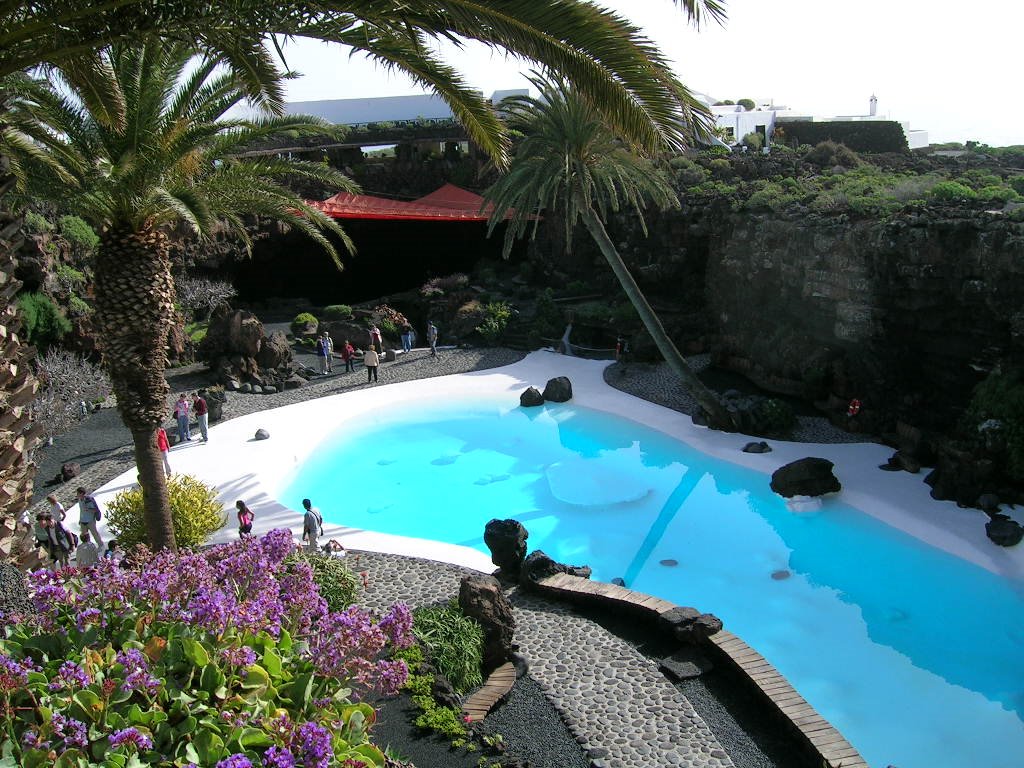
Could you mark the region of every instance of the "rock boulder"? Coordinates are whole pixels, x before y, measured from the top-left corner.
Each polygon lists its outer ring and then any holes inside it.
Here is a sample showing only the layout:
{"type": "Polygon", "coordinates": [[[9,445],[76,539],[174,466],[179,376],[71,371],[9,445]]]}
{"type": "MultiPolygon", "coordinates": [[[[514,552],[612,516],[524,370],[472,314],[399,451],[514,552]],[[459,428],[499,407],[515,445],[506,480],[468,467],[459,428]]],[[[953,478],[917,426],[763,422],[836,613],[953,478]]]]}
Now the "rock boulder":
{"type": "Polygon", "coordinates": [[[492,562],[504,573],[510,575],[514,578],[518,578],[527,548],[526,542],[529,535],[526,529],[519,521],[512,519],[493,519],[485,525],[484,540],[486,546],[490,549],[492,562]]]}
{"type": "Polygon", "coordinates": [[[540,550],[536,550],[528,555],[524,561],[520,573],[520,585],[530,586],[547,577],[559,573],[563,573],[584,578],[590,578],[592,571],[589,566],[572,566],[559,563],[555,561],[540,550]]]}
{"type": "Polygon", "coordinates": [[[986,533],[989,539],[999,546],[1008,547],[1017,545],[1024,537],[1024,527],[1006,515],[1001,513],[991,514],[991,518],[986,524],[986,533]]]}
{"type": "Polygon", "coordinates": [[[520,403],[522,407],[533,407],[543,405],[545,399],[542,393],[536,388],[531,386],[522,393],[520,397],[520,403]]]}
{"type": "Polygon", "coordinates": [[[484,631],[483,666],[485,675],[492,671],[509,660],[514,650],[513,639],[515,624],[512,607],[502,590],[501,586],[495,577],[484,575],[471,575],[463,577],[460,584],[459,605],[465,615],[476,619],[481,625],[484,631]]]}
{"type": "Polygon", "coordinates": [[[543,397],[545,401],[558,402],[566,402],[572,399],[572,388],[570,380],[567,377],[562,376],[553,378],[548,381],[543,392],[543,397]]]}
{"type": "Polygon", "coordinates": [[[795,496],[817,496],[841,490],[841,484],[832,471],[834,464],[825,458],[808,457],[790,463],[781,467],[772,474],[770,486],[773,491],[782,496],[789,498],[795,496]]]}

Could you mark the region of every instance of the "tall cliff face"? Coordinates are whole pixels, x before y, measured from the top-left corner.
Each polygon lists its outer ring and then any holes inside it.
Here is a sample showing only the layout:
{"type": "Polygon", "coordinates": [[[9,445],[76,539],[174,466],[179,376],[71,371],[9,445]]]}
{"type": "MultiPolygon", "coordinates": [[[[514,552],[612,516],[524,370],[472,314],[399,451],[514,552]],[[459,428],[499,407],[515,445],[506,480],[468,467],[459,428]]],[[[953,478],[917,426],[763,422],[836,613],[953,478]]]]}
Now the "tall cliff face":
{"type": "Polygon", "coordinates": [[[1024,224],[1011,222],[1004,215],[944,209],[906,215],[883,221],[850,221],[843,217],[817,217],[734,215],[714,226],[704,257],[707,264],[705,287],[707,308],[717,332],[711,343],[720,364],[739,370],[770,389],[819,396],[856,397],[896,416],[907,410],[932,415],[938,424],[964,407],[973,387],[996,361],[1024,360],[1024,224]]]}

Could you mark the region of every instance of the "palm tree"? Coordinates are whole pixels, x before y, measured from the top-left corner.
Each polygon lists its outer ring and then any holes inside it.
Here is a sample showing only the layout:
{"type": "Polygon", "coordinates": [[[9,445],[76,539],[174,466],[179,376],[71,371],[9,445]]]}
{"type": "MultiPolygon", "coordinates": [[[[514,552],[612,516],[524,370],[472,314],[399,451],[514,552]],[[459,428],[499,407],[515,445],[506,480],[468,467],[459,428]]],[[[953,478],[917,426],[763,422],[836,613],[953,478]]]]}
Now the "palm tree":
{"type": "MultiPolygon", "coordinates": [[[[567,76],[620,134],[641,146],[681,143],[682,135],[677,119],[691,99],[672,76],[659,52],[630,23],[583,0],[409,0],[398,5],[391,0],[207,0],[125,0],[91,3],[80,0],[49,0],[45,2],[0,2],[0,132],[7,123],[5,78],[43,65],[77,70],[79,74],[103,70],[98,51],[106,46],[156,35],[197,46],[232,63],[249,85],[250,94],[263,96],[267,107],[281,109],[281,91],[262,89],[273,67],[264,54],[263,43],[279,44],[279,37],[305,37],[342,43],[389,68],[402,71],[449,102],[475,141],[504,167],[507,141],[504,129],[481,96],[466,86],[458,73],[429,52],[431,40],[473,40],[526,57],[567,76]]],[[[0,422],[0,519],[9,520],[22,509],[31,485],[31,472],[24,456],[34,445],[33,435],[13,423],[0,422]]],[[[21,223],[6,197],[17,181],[11,158],[0,145],[0,284],[5,294],[12,292],[13,256],[21,223]]],[[[724,19],[722,4],[717,0],[674,0],[694,22],[724,19]]],[[[27,358],[13,324],[5,324],[4,355],[25,376],[27,358]]],[[[112,126],[124,125],[125,104],[110,100],[108,113],[94,116],[112,126]]],[[[0,405],[5,407],[21,398],[25,380],[12,391],[0,376],[0,405]]]]}
{"type": "Polygon", "coordinates": [[[735,429],[726,409],[689,367],[641,291],[602,224],[610,214],[624,207],[634,211],[646,235],[643,210],[648,200],[660,209],[679,208],[677,195],[660,171],[612,132],[595,109],[562,79],[534,76],[533,83],[540,97],[514,97],[503,102],[511,127],[523,134],[509,170],[484,195],[493,204],[490,231],[508,217],[504,248],[506,258],[513,242],[530,227],[535,235],[541,212],[560,217],[568,249],[576,223],[581,222],[598,246],[666,361],[707,414],[710,424],[721,429],[735,429]]]}
{"type": "Polygon", "coordinates": [[[235,156],[253,142],[283,133],[322,133],[333,129],[313,117],[267,117],[254,121],[224,118],[247,95],[244,85],[232,70],[223,71],[212,58],[194,59],[192,47],[153,38],[141,46],[116,44],[102,54],[103,66],[84,79],[73,65],[62,70],[62,91],[39,97],[37,115],[51,131],[45,140],[51,158],[59,164],[61,176],[45,165],[28,166],[25,193],[48,199],[62,198],[64,205],[93,224],[101,234],[94,264],[97,331],[104,363],[111,378],[121,415],[131,432],[144,494],[146,521],[151,543],[155,548],[174,547],[162,459],[156,445],[157,430],[167,416],[166,341],[173,317],[174,292],[166,226],[183,223],[202,236],[224,221],[248,244],[243,215],[274,217],[307,234],[337,260],[336,250],[321,230],[329,230],[350,244],[339,226],[279,183],[284,179],[302,179],[352,191],[356,187],[344,175],[321,164],[268,158],[240,159],[235,156]],[[105,118],[123,104],[125,120],[113,122],[105,118]]]}

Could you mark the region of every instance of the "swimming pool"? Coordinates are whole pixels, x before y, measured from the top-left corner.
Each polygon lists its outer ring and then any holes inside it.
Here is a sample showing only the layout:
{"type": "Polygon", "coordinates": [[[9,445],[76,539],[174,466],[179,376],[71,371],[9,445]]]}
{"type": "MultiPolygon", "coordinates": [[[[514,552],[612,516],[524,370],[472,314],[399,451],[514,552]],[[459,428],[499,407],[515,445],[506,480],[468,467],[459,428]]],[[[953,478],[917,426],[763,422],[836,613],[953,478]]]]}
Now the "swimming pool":
{"type": "Polygon", "coordinates": [[[714,613],[773,663],[817,710],[839,728],[872,765],[906,768],[975,765],[1017,767],[1024,752],[1024,602],[1021,585],[924,544],[832,498],[817,513],[794,513],[769,490],[766,475],[706,456],[662,434],[623,419],[567,404],[526,410],[488,401],[461,401],[454,406],[406,405],[358,419],[326,439],[292,476],[278,498],[294,507],[314,489],[317,498],[339,500],[322,508],[330,523],[466,545],[487,552],[482,540],[484,523],[493,518],[519,518],[530,532],[529,546],[564,562],[592,565],[596,580],[622,576],[632,588],[714,613]]]}

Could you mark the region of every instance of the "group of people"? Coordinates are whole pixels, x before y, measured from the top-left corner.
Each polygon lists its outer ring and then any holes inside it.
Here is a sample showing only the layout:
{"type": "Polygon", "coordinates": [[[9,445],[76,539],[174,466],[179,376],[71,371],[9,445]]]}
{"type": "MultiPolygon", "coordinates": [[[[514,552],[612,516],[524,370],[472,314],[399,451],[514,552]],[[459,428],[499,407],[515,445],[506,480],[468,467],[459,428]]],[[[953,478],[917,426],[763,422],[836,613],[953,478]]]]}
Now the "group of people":
{"type": "MultiPolygon", "coordinates": [[[[378,326],[374,323],[368,331],[368,344],[363,356],[363,363],[367,373],[367,383],[379,382],[378,369],[384,352],[382,334],[378,326]]],[[[325,331],[316,340],[315,353],[318,360],[319,372],[325,374],[333,371],[332,363],[335,352],[335,345],[329,333],[325,331]]],[[[345,365],[345,372],[353,372],[357,351],[347,338],[340,348],[339,355],[345,365]]],[[[411,352],[416,335],[410,323],[405,323],[400,330],[403,352],[411,352]]],[[[427,330],[427,338],[432,357],[437,357],[438,328],[430,320],[427,330]]]]}
{"type": "Polygon", "coordinates": [[[201,435],[202,442],[208,442],[208,418],[209,412],[207,403],[201,391],[191,393],[191,402],[185,392],[181,393],[175,404],[175,408],[173,414],[177,424],[179,440],[183,442],[191,441],[190,421],[192,412],[194,411],[201,435]]]}
{"type": "MultiPolygon", "coordinates": [[[[45,550],[54,565],[63,568],[69,567],[73,552],[76,567],[83,568],[97,564],[101,558],[110,558],[120,562],[122,555],[116,539],[111,539],[105,544],[96,524],[102,519],[102,511],[94,496],[87,493],[85,487],[79,487],[76,492],[79,506],[79,535],[63,526],[68,514],[54,493],[45,497],[51,506],[49,511],[44,510],[37,513],[33,531],[37,544],[45,550]]],[[[302,500],[303,508],[302,542],[305,548],[312,552],[319,551],[318,539],[323,536],[323,519],[321,513],[308,498],[302,500]]],[[[243,539],[253,536],[254,513],[242,499],[235,503],[239,537],[243,539]]],[[[333,539],[321,548],[326,554],[338,554],[343,557],[346,549],[337,541],[333,539]]]]}
{"type": "Polygon", "coordinates": [[[104,548],[103,557],[120,558],[116,539],[112,539],[104,545],[104,541],[99,532],[97,524],[103,516],[97,500],[82,487],[76,489],[79,508],[79,536],[63,526],[68,514],[54,493],[46,497],[51,509],[37,513],[33,531],[37,544],[45,550],[53,564],[68,568],[72,552],[74,552],[76,565],[82,567],[96,564],[100,558],[100,549],[104,548]]]}

